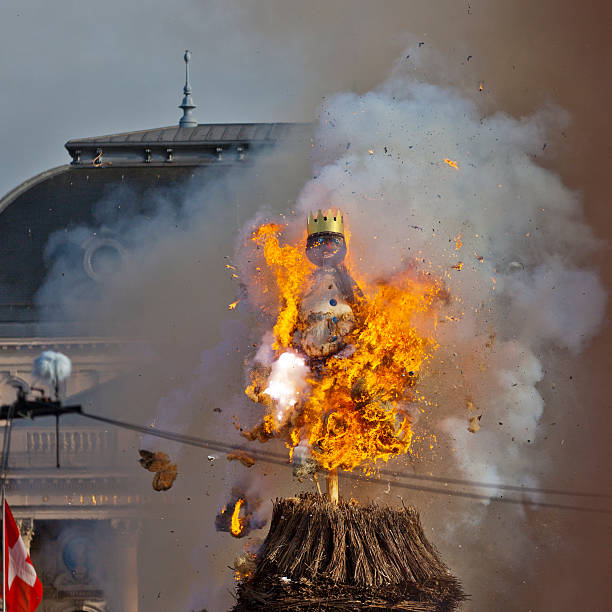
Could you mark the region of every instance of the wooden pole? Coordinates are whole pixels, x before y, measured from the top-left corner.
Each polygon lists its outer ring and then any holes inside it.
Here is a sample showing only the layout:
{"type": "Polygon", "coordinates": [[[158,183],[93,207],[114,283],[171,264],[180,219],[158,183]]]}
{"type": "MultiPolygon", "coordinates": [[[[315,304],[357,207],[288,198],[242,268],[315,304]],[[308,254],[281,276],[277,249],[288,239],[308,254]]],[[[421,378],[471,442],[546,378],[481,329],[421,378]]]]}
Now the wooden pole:
{"type": "Polygon", "coordinates": [[[331,501],[337,504],[339,499],[338,486],[338,468],[333,469],[328,471],[326,476],[327,488],[327,492],[331,501]]]}
{"type": "Polygon", "coordinates": [[[319,482],[316,472],[313,475],[314,480],[316,484],[317,489],[319,496],[322,496],[322,493],[319,482]]]}

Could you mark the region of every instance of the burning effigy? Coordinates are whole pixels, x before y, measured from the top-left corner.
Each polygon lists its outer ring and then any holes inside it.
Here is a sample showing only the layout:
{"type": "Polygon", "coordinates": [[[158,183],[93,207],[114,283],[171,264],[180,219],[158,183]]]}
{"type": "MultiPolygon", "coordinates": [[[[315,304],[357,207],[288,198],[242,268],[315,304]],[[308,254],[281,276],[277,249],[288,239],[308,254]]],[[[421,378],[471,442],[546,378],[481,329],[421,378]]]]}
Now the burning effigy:
{"type": "Polygon", "coordinates": [[[411,416],[419,402],[427,400],[414,389],[419,373],[435,348],[436,303],[447,298],[441,282],[408,266],[390,278],[358,284],[344,262],[347,252],[343,215],[339,212],[319,213],[308,220],[306,246],[281,244],[282,227],[272,223],[261,225],[251,235],[256,257],[260,252],[264,259],[256,269],[262,292],[277,294],[277,314],[268,351],[257,351],[246,395],[266,408],[262,422],[242,434],[249,439],[263,441],[276,437],[284,440],[297,470],[306,464],[332,472],[336,470],[373,469],[376,463],[407,452],[412,440],[411,416]]]}
{"type": "Polygon", "coordinates": [[[327,476],[327,496],[306,495],[276,502],[270,530],[251,573],[239,583],[237,610],[268,609],[299,610],[381,609],[416,610],[453,610],[466,596],[425,537],[416,510],[405,507],[400,510],[341,500],[338,491],[338,470],[376,471],[377,463],[408,452],[412,440],[411,417],[419,403],[428,401],[416,388],[419,373],[435,349],[436,305],[448,297],[442,282],[408,265],[389,278],[368,282],[355,280],[356,275],[346,263],[347,243],[342,212],[310,213],[305,244],[282,243],[283,227],[272,222],[258,226],[250,236],[250,261],[255,262],[255,301],[274,321],[272,332],[265,336],[251,367],[245,395],[265,408],[263,417],[255,427],[242,432],[247,439],[265,442],[276,437],[285,442],[296,476],[303,477],[323,469],[327,476]]]}

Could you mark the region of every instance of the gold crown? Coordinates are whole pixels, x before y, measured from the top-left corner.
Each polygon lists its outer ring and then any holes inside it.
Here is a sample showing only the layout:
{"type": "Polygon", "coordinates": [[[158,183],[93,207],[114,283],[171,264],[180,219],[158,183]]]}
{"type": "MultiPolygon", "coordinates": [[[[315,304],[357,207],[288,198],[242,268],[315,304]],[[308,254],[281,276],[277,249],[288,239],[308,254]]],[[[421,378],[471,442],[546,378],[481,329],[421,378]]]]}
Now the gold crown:
{"type": "Polygon", "coordinates": [[[335,213],[330,209],[324,215],[319,208],[316,218],[311,211],[307,224],[308,236],[316,233],[325,232],[330,232],[344,234],[344,228],[343,217],[340,209],[335,213]]]}

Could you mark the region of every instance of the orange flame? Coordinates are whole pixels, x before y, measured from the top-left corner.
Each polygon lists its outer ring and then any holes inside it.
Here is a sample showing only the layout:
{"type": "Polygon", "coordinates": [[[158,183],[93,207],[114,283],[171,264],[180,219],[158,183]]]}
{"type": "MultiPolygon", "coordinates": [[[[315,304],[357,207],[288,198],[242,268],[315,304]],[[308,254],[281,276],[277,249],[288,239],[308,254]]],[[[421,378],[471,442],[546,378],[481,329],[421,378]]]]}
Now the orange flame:
{"type": "Polygon", "coordinates": [[[230,529],[231,535],[238,537],[242,531],[244,527],[243,520],[239,516],[240,510],[245,501],[240,497],[235,504],[234,509],[232,513],[230,529]]]}
{"type": "Polygon", "coordinates": [[[270,223],[261,226],[253,234],[252,239],[259,247],[263,246],[264,256],[267,264],[274,274],[277,286],[280,290],[281,308],[274,329],[275,341],[273,347],[276,351],[282,347],[288,347],[297,321],[299,300],[305,288],[307,279],[313,268],[303,252],[303,250],[291,245],[280,246],[278,235],[282,228],[278,224],[270,223]]]}
{"type": "Polygon", "coordinates": [[[228,309],[230,310],[234,310],[240,301],[241,300],[238,300],[228,305],[228,309]]]}
{"type": "Polygon", "coordinates": [[[313,457],[326,469],[341,468],[349,471],[367,461],[374,463],[378,460],[388,461],[391,457],[408,451],[412,438],[412,432],[406,407],[407,403],[425,399],[409,390],[415,385],[417,376],[435,346],[433,339],[422,336],[414,327],[414,319],[428,312],[440,288],[434,283],[417,280],[406,275],[386,284],[364,288],[367,298],[357,307],[360,323],[346,340],[355,346],[355,352],[350,359],[329,359],[326,372],[321,380],[315,381],[305,405],[302,420],[307,431],[313,457]]]}

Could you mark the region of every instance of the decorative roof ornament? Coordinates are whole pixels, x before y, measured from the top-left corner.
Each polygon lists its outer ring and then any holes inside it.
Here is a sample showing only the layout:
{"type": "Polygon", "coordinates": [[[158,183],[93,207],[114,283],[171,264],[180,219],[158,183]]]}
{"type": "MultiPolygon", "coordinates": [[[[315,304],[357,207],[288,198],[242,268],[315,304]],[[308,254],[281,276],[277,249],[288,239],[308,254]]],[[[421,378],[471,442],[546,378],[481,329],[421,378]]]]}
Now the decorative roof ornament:
{"type": "Polygon", "coordinates": [[[183,115],[178,123],[180,127],[197,127],[197,121],[192,117],[193,111],[196,107],[191,96],[191,89],[189,81],[189,63],[191,56],[191,51],[185,50],[184,59],[186,66],[186,77],[184,89],[184,96],[181,104],[179,108],[183,109],[183,115]]]}

